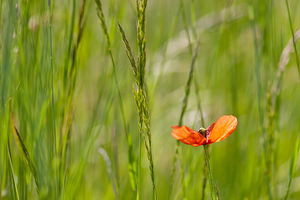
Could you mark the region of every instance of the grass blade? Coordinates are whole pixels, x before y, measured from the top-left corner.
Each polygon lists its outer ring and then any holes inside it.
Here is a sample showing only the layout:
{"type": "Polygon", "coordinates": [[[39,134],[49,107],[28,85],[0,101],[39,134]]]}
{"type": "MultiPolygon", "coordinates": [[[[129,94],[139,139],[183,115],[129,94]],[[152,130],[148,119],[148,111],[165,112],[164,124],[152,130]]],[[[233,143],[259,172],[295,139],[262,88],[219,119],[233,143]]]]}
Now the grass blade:
{"type": "Polygon", "coordinates": [[[27,164],[34,178],[36,186],[37,186],[37,192],[39,192],[39,187],[40,187],[37,175],[37,173],[35,165],[32,160],[29,153],[21,136],[15,124],[14,118],[12,110],[11,102],[11,98],[10,100],[10,117],[11,125],[14,135],[19,146],[21,151],[22,151],[27,164]]]}
{"type": "Polygon", "coordinates": [[[294,48],[293,47],[294,42],[296,42],[300,37],[300,29],[293,34],[294,40],[292,37],[290,40],[283,50],[280,57],[276,74],[276,77],[273,84],[272,89],[272,106],[273,112],[274,110],[278,100],[278,97],[281,91],[281,87],[282,81],[283,72],[285,71],[286,67],[290,60],[290,55],[292,52],[294,48]]]}
{"type": "Polygon", "coordinates": [[[127,56],[130,62],[134,75],[135,76],[137,76],[137,69],[136,62],[133,55],[131,48],[125,34],[124,30],[120,24],[118,23],[119,30],[121,34],[122,40],[125,46],[127,56]]]}
{"type": "MultiPolygon", "coordinates": [[[[128,149],[129,161],[131,160],[133,160],[130,162],[129,162],[129,166],[130,176],[132,186],[134,183],[134,190],[136,190],[137,194],[137,200],[138,198],[139,192],[138,181],[139,183],[139,178],[140,158],[138,160],[138,167],[136,167],[134,159],[133,150],[133,148],[130,135],[127,135],[130,137],[127,139],[129,144],[128,149]],[[131,164],[130,164],[131,162],[133,163],[131,164]],[[137,171],[138,169],[138,173],[137,171]]],[[[123,28],[122,27],[118,22],[118,25],[122,40],[125,46],[127,56],[130,62],[130,63],[134,76],[137,77],[137,71],[136,62],[134,58],[133,53],[130,46],[123,28]]],[[[141,134],[139,134],[139,157],[140,157],[141,149],[141,144],[140,146],[141,140],[141,134]]],[[[136,83],[138,86],[138,80],[136,77],[136,83]]]]}
{"type": "Polygon", "coordinates": [[[71,21],[70,25],[68,45],[66,59],[65,59],[64,76],[64,87],[66,87],[68,79],[69,62],[69,59],[71,55],[71,51],[73,39],[73,35],[75,20],[76,1],[77,0],[72,0],[72,8],[71,21]]]}
{"type": "Polygon", "coordinates": [[[104,148],[100,148],[99,147],[98,152],[102,157],[105,162],[106,166],[106,169],[109,176],[110,177],[113,189],[114,192],[116,197],[118,197],[118,188],[115,177],[113,174],[112,165],[111,161],[105,149],[104,148]]]}
{"type": "Polygon", "coordinates": [[[86,0],[82,0],[78,21],[78,28],[79,30],[76,41],[72,46],[73,33],[72,33],[74,26],[75,11],[76,4],[74,0],[73,2],[72,15],[70,33],[69,40],[68,53],[65,68],[65,72],[64,77],[66,100],[66,104],[64,112],[64,120],[63,125],[64,129],[63,136],[60,152],[62,161],[60,170],[64,173],[64,176],[62,190],[62,197],[64,196],[65,182],[66,175],[68,172],[68,153],[70,146],[71,132],[71,128],[73,121],[74,110],[73,105],[74,92],[76,84],[77,74],[76,60],[77,56],[78,49],[81,41],[84,29],[84,19],[86,3],[86,0]],[[68,64],[71,55],[71,63],[70,68],[68,64]]]}
{"type": "MultiPolygon", "coordinates": [[[[149,162],[149,167],[152,184],[153,199],[157,199],[157,195],[155,181],[154,167],[152,151],[151,131],[150,124],[150,115],[148,99],[145,81],[144,78],[145,74],[146,60],[146,48],[145,25],[145,13],[147,4],[147,0],[137,0],[136,2],[138,19],[137,30],[138,56],[137,64],[136,64],[130,47],[125,35],[123,28],[119,24],[119,30],[121,34],[122,39],[125,45],[127,55],[134,73],[137,88],[134,92],[135,99],[139,116],[138,120],[139,134],[139,147],[138,170],[138,180],[140,180],[141,150],[141,136],[144,136],[144,142],[147,153],[147,157],[149,162]]],[[[137,195],[137,199],[139,199],[140,193],[138,186],[137,195]]]]}
{"type": "Polygon", "coordinates": [[[291,159],[289,175],[288,186],[286,194],[284,199],[287,200],[289,195],[291,183],[292,183],[293,178],[296,167],[297,162],[298,158],[300,142],[300,137],[298,137],[296,141],[293,154],[291,159]]]}
{"type": "MultiPolygon", "coordinates": [[[[185,95],[182,103],[182,107],[178,124],[181,126],[183,121],[183,119],[187,106],[190,90],[191,86],[191,82],[193,77],[194,68],[196,60],[198,53],[199,46],[200,44],[200,40],[198,39],[194,53],[191,64],[187,82],[185,86],[185,95]]],[[[173,158],[173,162],[171,174],[171,182],[174,182],[175,175],[176,171],[176,165],[178,157],[179,151],[180,143],[181,142],[177,141],[175,150],[175,154],[173,158]]],[[[173,185],[171,185],[169,189],[169,199],[170,197],[173,189],[173,185]]]]}
{"type": "MultiPolygon", "coordinates": [[[[218,194],[218,189],[216,185],[214,183],[213,178],[210,167],[209,149],[210,148],[206,145],[203,146],[204,152],[205,162],[203,166],[203,172],[202,195],[202,199],[205,199],[205,193],[207,177],[207,173],[209,175],[208,178],[210,182],[211,190],[211,195],[213,199],[213,194],[220,199],[219,195],[218,194]]],[[[190,53],[193,57],[193,48],[190,36],[190,32],[188,28],[186,16],[184,10],[183,0],[180,0],[180,10],[184,25],[184,29],[186,33],[188,40],[188,45],[190,53]]],[[[201,120],[202,124],[202,127],[205,127],[203,114],[202,111],[200,100],[198,85],[196,78],[194,78],[195,90],[196,95],[197,99],[197,106],[200,113],[201,120]]],[[[186,191],[185,187],[184,177],[182,177],[182,183],[183,191],[186,191]]],[[[194,26],[192,26],[192,30],[196,30],[194,26]]],[[[186,198],[185,196],[182,198],[186,198]]]]}
{"type": "Polygon", "coordinates": [[[300,77],[300,63],[297,49],[295,36],[294,33],[292,22],[291,17],[289,5],[288,0],[285,0],[285,2],[287,9],[289,21],[290,29],[292,35],[292,39],[295,52],[297,66],[298,68],[299,79],[300,77]]]}
{"type": "MultiPolygon", "coordinates": [[[[54,145],[52,148],[52,155],[53,153],[52,160],[54,160],[57,156],[57,143],[56,132],[55,113],[55,109],[54,90],[54,74],[53,55],[53,42],[52,23],[52,1],[50,0],[48,0],[49,21],[49,63],[51,70],[51,80],[50,84],[51,90],[51,97],[52,117],[52,124],[53,128],[52,133],[52,144],[54,145]]],[[[60,193],[59,174],[59,172],[55,164],[54,169],[55,176],[54,180],[56,181],[57,197],[59,197],[60,193]]]]}
{"type": "MultiPolygon", "coordinates": [[[[97,6],[97,14],[100,21],[101,27],[104,35],[106,39],[107,51],[110,57],[112,63],[113,69],[113,74],[115,83],[117,90],[118,95],[121,114],[123,125],[124,131],[126,135],[127,140],[128,152],[128,156],[129,164],[128,168],[130,177],[131,177],[132,188],[135,192],[136,186],[136,181],[134,177],[136,177],[135,173],[136,171],[135,169],[133,149],[131,139],[131,137],[128,130],[128,125],[126,120],[124,106],[122,96],[120,90],[119,81],[118,81],[116,65],[114,59],[111,48],[111,43],[107,27],[105,21],[105,17],[102,8],[102,4],[100,0],[95,0],[95,2],[97,6]]],[[[129,48],[130,48],[128,42],[127,43],[129,48]]],[[[135,63],[133,58],[133,63],[135,63]]]]}
{"type": "Polygon", "coordinates": [[[136,78],[138,90],[137,88],[136,93],[136,102],[138,110],[139,115],[139,119],[140,135],[144,132],[146,136],[144,141],[147,152],[147,157],[149,161],[149,166],[150,174],[152,182],[152,195],[153,199],[157,199],[157,196],[155,180],[154,167],[152,151],[152,144],[150,124],[150,115],[148,99],[145,81],[144,76],[145,78],[146,56],[146,33],[145,29],[146,27],[145,23],[146,19],[146,14],[147,0],[137,0],[136,2],[138,22],[137,25],[137,33],[138,53],[137,70],[138,72],[136,78]]]}
{"type": "Polygon", "coordinates": [[[9,160],[9,164],[12,178],[14,193],[15,191],[16,199],[18,200],[20,199],[17,185],[14,171],[12,162],[11,153],[9,141],[8,139],[7,150],[9,160]]]}
{"type": "MultiPolygon", "coordinates": [[[[259,112],[259,122],[260,130],[262,134],[263,142],[264,157],[266,166],[266,171],[269,171],[270,167],[270,162],[268,161],[269,157],[267,155],[268,149],[267,144],[268,146],[268,142],[264,125],[264,113],[262,107],[262,96],[261,75],[261,70],[260,72],[261,66],[261,58],[259,52],[259,44],[257,36],[256,24],[256,20],[254,14],[254,10],[253,5],[249,5],[249,18],[252,31],[254,47],[255,59],[255,71],[257,90],[258,114],[259,112]]],[[[269,199],[273,200],[272,183],[272,177],[270,173],[265,173],[266,182],[267,186],[269,199]]]]}

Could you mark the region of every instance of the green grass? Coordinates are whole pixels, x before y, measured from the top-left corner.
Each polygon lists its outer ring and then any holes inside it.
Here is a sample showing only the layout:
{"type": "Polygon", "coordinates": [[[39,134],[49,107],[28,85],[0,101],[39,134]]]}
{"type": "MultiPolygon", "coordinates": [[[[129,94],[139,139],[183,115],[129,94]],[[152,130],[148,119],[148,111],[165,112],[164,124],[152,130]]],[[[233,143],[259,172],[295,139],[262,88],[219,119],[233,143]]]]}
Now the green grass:
{"type": "Polygon", "coordinates": [[[85,0],[39,1],[1,0],[0,5],[0,161],[0,199],[203,199],[300,199],[299,174],[299,123],[300,119],[299,104],[300,97],[299,74],[300,3],[296,0],[275,1],[241,0],[233,1],[159,0],[129,0],[91,1],[85,0]],[[211,124],[223,114],[232,114],[238,117],[238,129],[227,139],[219,143],[197,148],[179,143],[171,135],[172,125],[185,125],[196,130],[211,124]]]}

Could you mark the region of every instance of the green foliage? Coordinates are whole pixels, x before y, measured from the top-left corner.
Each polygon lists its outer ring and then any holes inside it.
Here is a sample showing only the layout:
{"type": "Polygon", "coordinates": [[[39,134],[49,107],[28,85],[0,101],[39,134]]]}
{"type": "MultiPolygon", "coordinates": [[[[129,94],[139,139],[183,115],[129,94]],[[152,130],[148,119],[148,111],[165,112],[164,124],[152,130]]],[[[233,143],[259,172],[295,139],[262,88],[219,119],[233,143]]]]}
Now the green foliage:
{"type": "Polygon", "coordinates": [[[118,0],[100,1],[74,0],[48,1],[1,0],[0,6],[0,199],[209,199],[300,199],[299,176],[299,123],[300,119],[299,104],[300,97],[299,72],[300,4],[298,0],[273,1],[241,0],[234,1],[220,0],[203,1],[189,0],[135,0],[128,1],[118,0]],[[211,124],[223,114],[232,114],[238,117],[238,128],[229,138],[219,143],[197,148],[179,143],[170,134],[172,125],[186,125],[196,130],[211,124]]]}

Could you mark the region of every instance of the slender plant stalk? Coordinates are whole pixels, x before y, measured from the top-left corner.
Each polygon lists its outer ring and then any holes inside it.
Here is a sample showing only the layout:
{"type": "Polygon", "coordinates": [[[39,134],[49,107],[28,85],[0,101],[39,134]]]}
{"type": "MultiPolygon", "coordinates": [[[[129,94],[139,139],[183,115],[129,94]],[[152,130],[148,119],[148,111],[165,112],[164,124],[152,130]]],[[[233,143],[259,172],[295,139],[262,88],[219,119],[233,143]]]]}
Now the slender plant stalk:
{"type": "MultiPolygon", "coordinates": [[[[283,50],[278,65],[278,67],[275,79],[273,82],[272,88],[271,88],[268,96],[269,114],[269,123],[271,126],[271,131],[274,131],[274,123],[276,106],[277,106],[279,99],[278,99],[281,92],[282,77],[286,67],[289,62],[291,53],[294,49],[294,44],[300,37],[300,30],[297,30],[296,32],[292,34],[293,36],[283,50]]],[[[290,188],[292,181],[297,161],[299,148],[300,140],[299,136],[296,141],[295,146],[294,153],[291,160],[289,177],[288,184],[288,188],[284,199],[287,199],[289,194],[290,188]]]]}
{"type": "MultiPolygon", "coordinates": [[[[196,46],[192,60],[190,69],[187,82],[185,86],[185,95],[183,100],[182,107],[178,123],[180,127],[182,124],[184,115],[187,107],[189,95],[190,93],[191,83],[193,78],[193,74],[196,60],[198,53],[199,46],[200,44],[200,40],[198,40],[196,46]]],[[[178,140],[176,143],[175,154],[173,158],[173,162],[171,174],[171,183],[175,182],[174,181],[176,170],[176,165],[178,157],[179,151],[180,143],[178,140]]],[[[172,183],[169,189],[169,200],[172,193],[173,188],[173,184],[172,183]]]]}
{"type": "MultiPolygon", "coordinates": [[[[135,78],[136,84],[136,88],[134,91],[134,95],[137,107],[139,117],[138,118],[138,124],[140,136],[139,137],[139,147],[141,147],[141,136],[145,137],[144,138],[144,144],[147,152],[147,156],[149,163],[149,167],[152,184],[153,199],[157,199],[157,195],[155,181],[154,167],[152,151],[151,131],[150,124],[150,113],[147,93],[145,81],[146,54],[146,48],[145,25],[147,0],[136,0],[137,12],[138,21],[137,26],[137,32],[138,54],[138,58],[136,63],[127,39],[126,38],[123,28],[119,25],[121,36],[125,46],[127,55],[129,59],[135,78]]],[[[138,169],[138,182],[140,183],[140,178],[141,152],[141,148],[139,148],[138,169]]],[[[141,198],[140,197],[140,189],[138,185],[137,194],[137,199],[141,198]]]]}
{"type": "MultiPolygon", "coordinates": [[[[128,41],[126,36],[124,30],[120,24],[118,24],[119,29],[122,39],[123,42],[125,46],[126,53],[131,65],[130,65],[132,69],[134,76],[137,77],[137,72],[138,74],[137,69],[136,62],[131,48],[128,41]]],[[[138,84],[138,82],[136,79],[136,84],[138,84]]]]}
{"type": "Polygon", "coordinates": [[[69,63],[71,55],[71,52],[73,40],[73,35],[75,20],[76,1],[77,0],[72,0],[72,9],[71,20],[69,34],[68,46],[67,53],[65,61],[64,74],[64,86],[66,89],[67,85],[68,77],[69,63]]]}
{"type": "Polygon", "coordinates": [[[112,167],[112,163],[105,149],[103,148],[99,148],[98,151],[98,153],[102,156],[104,161],[105,161],[106,167],[107,172],[111,180],[113,188],[112,186],[112,188],[114,193],[117,198],[119,198],[118,195],[118,183],[116,183],[114,174],[113,173],[112,167]]]}
{"type": "MultiPolygon", "coordinates": [[[[268,138],[267,136],[268,149],[267,147],[269,158],[267,164],[267,168],[269,169],[268,174],[269,172],[271,176],[275,173],[273,171],[274,157],[274,151],[275,147],[274,140],[274,132],[275,132],[274,128],[274,124],[276,107],[278,103],[278,99],[281,92],[282,77],[286,67],[290,59],[290,55],[293,50],[295,50],[295,46],[294,45],[296,42],[300,37],[300,30],[299,30],[291,35],[293,35],[292,37],[282,52],[279,63],[278,62],[278,67],[275,79],[272,85],[269,85],[269,91],[267,96],[268,126],[268,138]]],[[[289,185],[292,180],[293,176],[292,177],[293,172],[291,172],[289,179],[289,185]]],[[[290,184],[288,187],[287,195],[286,193],[286,199],[289,192],[289,190],[290,184]]],[[[293,162],[293,157],[291,162],[293,162]]],[[[275,186],[273,182],[273,187],[275,186]]],[[[297,141],[298,142],[299,138],[297,141]]]]}
{"type": "MultiPolygon", "coordinates": [[[[297,50],[296,46],[296,42],[299,37],[299,30],[294,34],[288,2],[287,0],[285,1],[288,13],[290,27],[292,34],[292,38],[282,52],[278,66],[277,75],[274,81],[273,80],[273,85],[269,84],[269,91],[267,95],[267,104],[268,120],[268,124],[267,147],[267,152],[268,158],[266,161],[266,168],[268,175],[269,173],[269,178],[273,188],[275,188],[274,176],[275,172],[274,171],[275,149],[275,145],[274,141],[275,139],[274,131],[275,123],[276,107],[278,104],[278,98],[281,91],[281,86],[282,76],[286,65],[288,64],[290,53],[293,49],[295,51],[297,64],[299,71],[299,63],[297,50]]],[[[290,174],[289,180],[289,184],[292,180],[292,175],[290,174]]],[[[289,192],[289,185],[286,197],[286,199],[289,192]]],[[[274,195],[276,194],[274,190],[274,195]]]]}
{"type": "MultiPolygon", "coordinates": [[[[210,166],[209,159],[209,150],[207,145],[203,146],[204,150],[205,161],[203,164],[203,169],[202,188],[202,194],[201,199],[204,200],[205,198],[205,193],[207,182],[207,174],[209,174],[208,170],[208,166],[210,166]],[[206,162],[206,157],[208,157],[208,162],[206,162]]],[[[194,79],[195,85],[195,91],[197,99],[197,107],[200,114],[201,122],[202,127],[206,127],[205,124],[203,113],[201,105],[201,99],[199,93],[199,89],[197,80],[196,78],[194,79]]],[[[212,182],[214,181],[210,181],[210,183],[212,182]]],[[[211,186],[212,188],[212,185],[211,186]]]]}
{"type": "MultiPolygon", "coordinates": [[[[184,7],[183,0],[180,0],[180,9],[182,20],[183,20],[184,28],[188,41],[188,44],[190,45],[188,45],[190,53],[191,53],[192,56],[193,54],[193,48],[191,39],[188,27],[186,16],[184,9],[184,7]]],[[[194,28],[191,29],[194,30],[194,28]]]]}
{"type": "MultiPolygon", "coordinates": [[[[203,167],[203,174],[202,193],[202,199],[206,198],[205,197],[205,191],[206,187],[207,175],[210,182],[211,190],[211,196],[216,195],[214,196],[220,199],[220,198],[218,194],[218,189],[216,185],[214,183],[212,174],[211,174],[209,154],[209,148],[207,145],[203,145],[205,161],[203,167]]],[[[180,0],[180,9],[185,31],[187,36],[189,45],[188,45],[190,53],[193,57],[193,46],[191,41],[189,29],[188,28],[187,21],[184,9],[184,5],[182,0],[180,0]]],[[[199,89],[198,84],[196,78],[194,78],[195,91],[197,98],[197,104],[201,117],[202,127],[205,127],[204,119],[203,115],[200,100],[201,102],[198,87],[199,89]]],[[[186,185],[185,187],[184,177],[182,177],[183,190],[184,188],[185,190],[186,185]]],[[[192,26],[192,30],[196,30],[194,26],[192,26]]],[[[198,37],[196,31],[194,31],[196,35],[196,37],[198,37]]]]}
{"type": "MultiPolygon", "coordinates": [[[[261,76],[260,67],[261,69],[260,62],[260,58],[259,54],[258,41],[256,31],[255,19],[254,14],[253,7],[251,6],[249,10],[249,16],[251,24],[252,31],[254,43],[255,59],[255,69],[257,85],[258,103],[259,118],[261,127],[261,129],[263,129],[264,119],[262,107],[262,100],[261,81],[261,76]]],[[[263,130],[263,134],[265,134],[264,132],[263,130]]]]}
{"type": "Polygon", "coordinates": [[[268,160],[269,158],[267,154],[268,150],[268,143],[266,136],[266,132],[264,126],[264,116],[262,106],[262,98],[261,79],[261,75],[260,68],[261,68],[259,52],[258,45],[258,41],[257,37],[255,21],[254,10],[253,5],[250,5],[249,10],[249,15],[252,31],[254,44],[255,58],[255,71],[257,86],[257,93],[258,107],[260,127],[262,134],[262,136],[264,140],[263,145],[266,171],[265,175],[266,177],[267,187],[268,191],[269,199],[273,200],[272,187],[272,178],[270,173],[269,172],[270,168],[268,167],[270,162],[268,160]]]}
{"type": "MultiPolygon", "coordinates": [[[[135,192],[136,190],[137,198],[139,193],[139,188],[138,184],[140,181],[138,180],[139,176],[140,169],[136,169],[135,160],[134,156],[132,143],[130,134],[128,134],[127,140],[128,146],[128,150],[129,168],[129,172],[132,188],[135,192]]],[[[135,58],[134,59],[133,53],[130,46],[125,34],[125,33],[121,25],[118,22],[118,26],[121,36],[122,40],[125,46],[126,53],[130,63],[134,76],[137,77],[137,70],[135,58]]],[[[142,154],[141,153],[141,134],[139,134],[139,145],[138,150],[139,148],[139,154],[142,154]]],[[[138,163],[140,163],[140,155],[138,157],[138,163]]],[[[136,84],[138,84],[138,79],[136,78],[136,84]]],[[[140,165],[137,167],[140,168],[140,165]]]]}
{"type": "MultiPolygon", "coordinates": [[[[267,141],[266,139],[267,145],[267,154],[268,156],[266,160],[266,171],[269,177],[272,189],[273,188],[275,188],[274,177],[274,172],[275,146],[275,133],[274,135],[275,129],[274,125],[275,126],[274,122],[275,116],[275,109],[273,109],[272,99],[272,95],[269,91],[267,94],[267,109],[268,117],[267,136],[267,141]]],[[[270,91],[271,89],[271,85],[270,83],[268,84],[269,90],[270,91]]],[[[276,196],[275,192],[274,190],[273,196],[276,196]]]]}
{"type": "Polygon", "coordinates": [[[137,25],[137,32],[138,54],[137,66],[138,72],[136,77],[138,81],[137,88],[135,95],[139,114],[139,121],[140,133],[145,132],[146,138],[144,141],[147,152],[147,156],[150,164],[149,165],[150,172],[152,183],[152,187],[153,199],[157,199],[157,195],[156,191],[155,180],[154,167],[152,151],[152,144],[150,124],[150,115],[148,99],[146,88],[145,79],[146,55],[146,27],[145,23],[146,19],[146,14],[147,0],[137,0],[136,2],[138,22],[137,25]]]}
{"type": "Polygon", "coordinates": [[[293,27],[291,16],[290,11],[288,0],[285,0],[285,2],[287,9],[289,21],[290,29],[292,35],[292,39],[295,52],[297,66],[298,68],[299,79],[300,77],[300,63],[297,49],[295,37],[293,27]]]}
{"type": "Polygon", "coordinates": [[[11,176],[11,178],[13,183],[13,187],[16,197],[17,200],[19,200],[20,199],[17,185],[16,181],[15,174],[13,167],[11,153],[9,140],[8,139],[7,150],[8,157],[9,159],[9,164],[12,178],[11,176]]]}
{"type": "Polygon", "coordinates": [[[284,200],[287,200],[289,195],[291,184],[293,179],[294,173],[295,172],[298,158],[300,142],[300,137],[298,137],[296,141],[293,154],[290,165],[289,177],[288,182],[288,186],[285,197],[284,196],[284,200]]]}
{"type": "MultiPolygon", "coordinates": [[[[76,65],[76,61],[78,49],[81,41],[84,29],[84,16],[85,12],[86,0],[82,0],[79,16],[78,23],[78,29],[79,29],[76,41],[73,45],[71,45],[73,37],[71,33],[70,34],[68,51],[71,51],[71,63],[70,68],[68,64],[69,60],[66,61],[65,70],[66,75],[64,76],[70,77],[65,81],[66,97],[67,105],[64,111],[64,122],[63,127],[65,128],[63,132],[64,133],[64,137],[62,141],[61,152],[60,151],[62,164],[61,165],[61,169],[64,174],[63,185],[62,196],[64,196],[65,180],[68,171],[69,159],[68,155],[70,147],[71,131],[71,126],[72,126],[74,110],[73,105],[74,92],[76,84],[77,70],[76,65]]],[[[70,31],[73,30],[75,14],[72,12],[71,26],[70,31]]],[[[75,2],[73,2],[73,7],[75,7],[75,2]]],[[[70,58],[69,54],[66,58],[70,58]]]]}
{"type": "Polygon", "coordinates": [[[12,188],[12,192],[15,191],[16,197],[14,198],[19,199],[19,195],[16,181],[16,177],[14,173],[12,160],[10,151],[9,134],[10,136],[8,128],[5,135],[4,129],[6,121],[6,104],[8,95],[11,87],[12,76],[12,64],[11,59],[13,54],[12,50],[14,46],[14,40],[12,36],[17,28],[16,24],[17,16],[16,1],[12,0],[6,2],[0,1],[0,10],[1,42],[0,52],[1,52],[0,66],[1,70],[0,79],[1,86],[0,87],[1,91],[0,102],[0,110],[1,120],[0,124],[2,129],[1,131],[0,144],[1,148],[0,149],[0,163],[1,161],[0,176],[1,180],[0,181],[0,198],[7,198],[2,196],[2,192],[7,188],[8,184],[9,177],[11,176],[12,188]]]}
{"type": "MultiPolygon", "coordinates": [[[[180,11],[182,19],[184,25],[184,29],[188,40],[188,45],[189,51],[192,57],[193,55],[193,48],[189,31],[187,23],[186,15],[185,13],[183,0],[180,0],[180,11]]],[[[181,182],[183,194],[183,199],[186,199],[186,186],[184,172],[184,164],[185,163],[181,162],[181,182]]],[[[185,155],[183,153],[182,151],[182,155],[185,155]]],[[[206,175],[207,174],[203,175],[206,176],[206,175]]],[[[181,156],[183,157],[185,156],[181,156]]]]}
{"type": "MultiPolygon", "coordinates": [[[[211,191],[214,190],[214,192],[211,192],[211,196],[212,198],[214,193],[215,198],[220,199],[220,196],[218,188],[214,181],[211,170],[210,165],[210,164],[209,146],[205,145],[203,146],[205,161],[203,164],[203,170],[202,189],[202,194],[201,199],[204,200],[205,198],[205,191],[207,183],[207,174],[210,183],[211,191]]],[[[199,93],[198,84],[196,79],[194,79],[195,81],[195,91],[197,99],[197,106],[200,113],[202,127],[206,127],[205,124],[203,113],[201,106],[201,99],[199,93]]]]}
{"type": "Polygon", "coordinates": [[[40,187],[38,179],[35,165],[32,160],[30,155],[22,138],[22,137],[19,132],[17,128],[15,123],[13,114],[12,110],[11,99],[10,100],[10,118],[12,130],[16,139],[17,142],[19,146],[21,151],[22,151],[27,165],[28,165],[29,169],[33,176],[35,181],[35,183],[37,187],[37,191],[39,194],[39,189],[40,187]]]}
{"type": "MultiPolygon", "coordinates": [[[[114,59],[111,48],[111,43],[110,38],[107,27],[105,22],[105,18],[102,7],[102,4],[100,0],[95,0],[95,2],[97,6],[97,14],[100,21],[101,27],[104,35],[106,39],[107,51],[110,57],[112,63],[113,69],[113,74],[115,83],[117,90],[118,95],[122,121],[123,121],[124,132],[125,132],[127,140],[128,152],[128,158],[129,162],[128,167],[130,177],[132,186],[132,188],[135,192],[137,183],[136,178],[136,171],[134,163],[133,149],[131,139],[131,137],[129,133],[128,126],[125,115],[125,111],[123,102],[120,90],[119,81],[118,81],[116,65],[114,59]]],[[[131,64],[135,63],[134,59],[130,59],[131,64]]],[[[136,71],[134,71],[134,74],[136,74],[136,71]]],[[[129,46],[128,41],[127,44],[129,46]]],[[[133,58],[133,56],[130,57],[133,58]]],[[[117,183],[119,182],[118,180],[117,183]]]]}
{"type": "Polygon", "coordinates": [[[298,41],[298,40],[300,37],[300,29],[299,29],[292,35],[294,35],[293,38],[290,39],[288,43],[283,50],[280,57],[280,61],[279,61],[275,79],[272,86],[272,92],[271,90],[272,96],[272,110],[274,111],[277,104],[278,98],[281,92],[282,80],[283,74],[286,68],[286,67],[290,60],[290,55],[292,52],[294,48],[293,47],[294,42],[298,41]]]}
{"type": "MultiPolygon", "coordinates": [[[[52,143],[54,146],[54,151],[51,152],[54,154],[53,159],[57,157],[57,153],[56,134],[55,113],[54,91],[54,74],[53,58],[53,44],[52,21],[52,4],[51,0],[48,0],[49,16],[49,53],[50,59],[51,77],[51,81],[50,86],[51,84],[51,90],[52,118],[52,124],[53,128],[52,133],[52,143]]],[[[59,183],[59,173],[57,169],[56,165],[54,166],[55,180],[57,185],[56,186],[57,197],[59,197],[60,192],[59,183]]]]}

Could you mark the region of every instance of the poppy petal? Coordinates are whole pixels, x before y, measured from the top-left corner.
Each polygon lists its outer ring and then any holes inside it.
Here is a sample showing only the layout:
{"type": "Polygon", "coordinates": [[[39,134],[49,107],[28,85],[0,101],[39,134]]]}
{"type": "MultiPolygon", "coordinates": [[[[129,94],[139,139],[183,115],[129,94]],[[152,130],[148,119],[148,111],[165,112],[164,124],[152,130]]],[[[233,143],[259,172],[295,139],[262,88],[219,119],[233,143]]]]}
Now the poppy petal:
{"type": "Polygon", "coordinates": [[[171,134],[172,134],[173,137],[178,140],[185,144],[191,145],[195,147],[195,146],[199,146],[205,144],[207,139],[198,132],[194,130],[189,128],[186,126],[172,126],[173,129],[171,134]]]}
{"type": "Polygon", "coordinates": [[[235,116],[229,115],[225,115],[221,117],[213,124],[206,130],[210,131],[210,132],[206,134],[209,134],[209,138],[208,143],[209,144],[222,141],[233,133],[237,126],[237,119],[235,116]],[[212,129],[210,127],[213,126],[212,129]]]}

